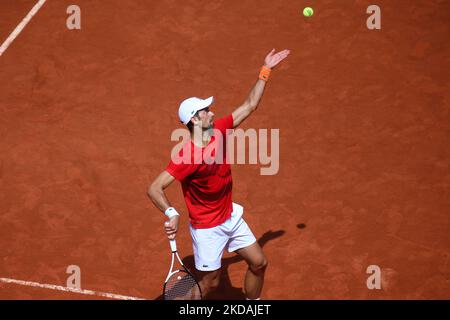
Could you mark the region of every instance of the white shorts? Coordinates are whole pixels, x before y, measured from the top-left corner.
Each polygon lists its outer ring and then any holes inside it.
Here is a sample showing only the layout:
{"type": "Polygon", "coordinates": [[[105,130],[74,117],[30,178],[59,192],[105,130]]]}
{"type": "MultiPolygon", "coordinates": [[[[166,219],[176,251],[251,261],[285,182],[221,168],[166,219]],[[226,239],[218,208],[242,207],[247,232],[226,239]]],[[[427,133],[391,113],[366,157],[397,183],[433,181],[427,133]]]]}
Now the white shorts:
{"type": "Polygon", "coordinates": [[[257,241],[247,224],[242,217],[243,213],[243,207],[233,202],[233,211],[230,218],[220,225],[212,228],[204,229],[195,229],[190,224],[190,231],[193,243],[193,247],[196,269],[203,271],[213,271],[221,268],[221,259],[225,248],[228,247],[228,252],[232,252],[251,245],[257,241]]]}

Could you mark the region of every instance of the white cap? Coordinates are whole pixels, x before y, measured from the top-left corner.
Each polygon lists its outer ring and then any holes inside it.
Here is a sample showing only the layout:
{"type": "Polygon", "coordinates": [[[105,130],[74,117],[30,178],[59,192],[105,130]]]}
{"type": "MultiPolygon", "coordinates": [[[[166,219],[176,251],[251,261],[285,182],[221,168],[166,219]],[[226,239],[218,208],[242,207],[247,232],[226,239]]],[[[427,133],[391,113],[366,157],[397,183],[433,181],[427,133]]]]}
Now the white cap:
{"type": "Polygon", "coordinates": [[[189,123],[190,119],[194,116],[196,112],[209,106],[214,102],[214,97],[212,96],[206,99],[202,99],[195,97],[193,97],[186,99],[180,104],[179,111],[178,110],[180,121],[185,125],[189,123]]]}

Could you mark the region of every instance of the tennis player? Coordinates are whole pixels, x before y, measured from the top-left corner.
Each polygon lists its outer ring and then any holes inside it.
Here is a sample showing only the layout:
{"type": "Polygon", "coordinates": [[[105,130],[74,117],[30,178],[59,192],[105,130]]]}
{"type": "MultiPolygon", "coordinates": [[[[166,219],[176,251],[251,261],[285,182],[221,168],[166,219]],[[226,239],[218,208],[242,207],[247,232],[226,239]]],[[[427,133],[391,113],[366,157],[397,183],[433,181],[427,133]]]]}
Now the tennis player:
{"type": "Polygon", "coordinates": [[[181,182],[182,189],[190,220],[190,233],[192,238],[195,264],[200,280],[199,282],[204,296],[219,286],[221,267],[221,260],[225,248],[242,256],[248,265],[244,283],[244,291],[248,300],[260,299],[267,263],[267,259],[249,227],[242,217],[244,207],[232,202],[232,180],[230,164],[227,163],[226,138],[230,131],[240,125],[258,106],[272,69],[289,55],[289,49],[276,53],[274,48],[265,58],[257,81],[244,103],[229,115],[214,121],[214,114],[210,108],[214,101],[213,97],[202,99],[194,97],[184,100],[179,107],[179,119],[190,130],[190,139],[170,162],[166,169],[154,180],[148,191],[151,200],[169,219],[169,223],[163,227],[169,239],[175,239],[180,219],[179,213],[169,202],[164,191],[175,179],[181,182]]]}

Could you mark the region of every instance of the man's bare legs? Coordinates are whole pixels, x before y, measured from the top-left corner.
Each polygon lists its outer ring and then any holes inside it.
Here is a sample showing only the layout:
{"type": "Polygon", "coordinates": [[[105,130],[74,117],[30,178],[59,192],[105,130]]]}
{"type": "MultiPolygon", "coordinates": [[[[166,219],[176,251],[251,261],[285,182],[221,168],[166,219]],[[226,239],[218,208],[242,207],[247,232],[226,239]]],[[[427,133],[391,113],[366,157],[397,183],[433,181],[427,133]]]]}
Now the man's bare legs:
{"type": "Polygon", "coordinates": [[[215,290],[219,285],[221,272],[221,268],[217,270],[211,271],[202,271],[196,270],[196,274],[199,280],[199,284],[201,288],[202,292],[202,297],[204,298],[211,292],[215,290]]]}
{"type": "Polygon", "coordinates": [[[244,289],[247,299],[256,299],[260,298],[261,293],[264,281],[264,277],[267,266],[267,260],[259,244],[256,242],[251,245],[247,247],[240,249],[235,251],[246,261],[248,265],[248,269],[245,277],[244,284],[244,289]]]}

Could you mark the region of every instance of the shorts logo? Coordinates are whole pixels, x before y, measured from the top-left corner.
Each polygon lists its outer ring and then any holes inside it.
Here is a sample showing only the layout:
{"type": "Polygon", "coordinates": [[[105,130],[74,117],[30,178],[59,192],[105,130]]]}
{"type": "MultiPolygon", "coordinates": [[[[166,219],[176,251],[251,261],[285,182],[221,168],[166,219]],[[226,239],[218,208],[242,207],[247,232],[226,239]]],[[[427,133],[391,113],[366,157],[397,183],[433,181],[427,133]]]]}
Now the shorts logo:
{"type": "Polygon", "coordinates": [[[207,268],[209,266],[207,265],[203,265],[204,268],[207,268]]]}

